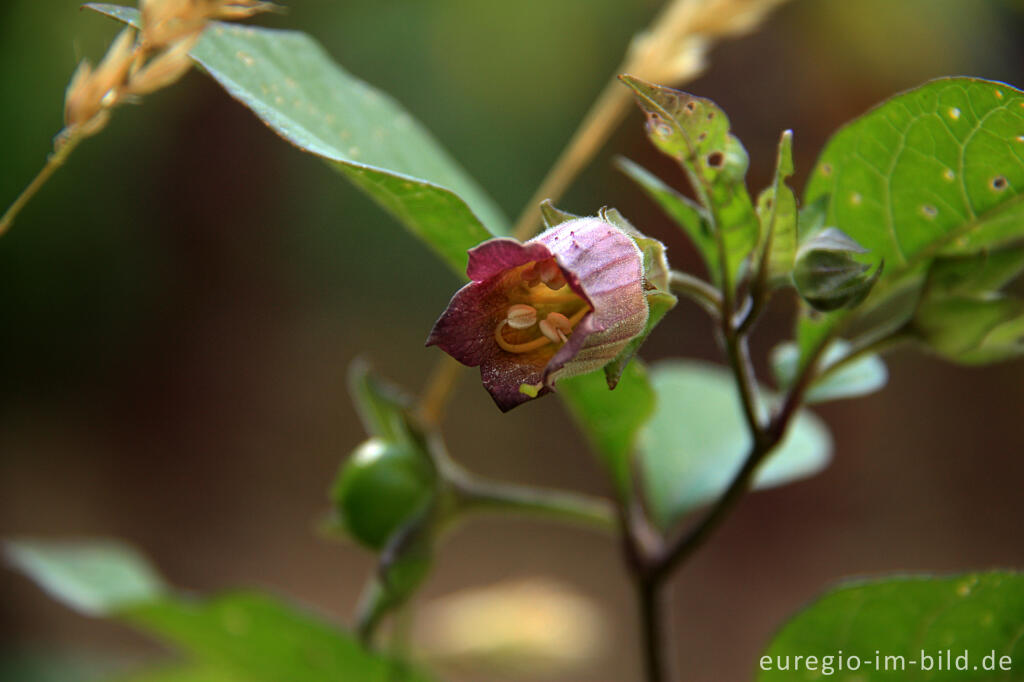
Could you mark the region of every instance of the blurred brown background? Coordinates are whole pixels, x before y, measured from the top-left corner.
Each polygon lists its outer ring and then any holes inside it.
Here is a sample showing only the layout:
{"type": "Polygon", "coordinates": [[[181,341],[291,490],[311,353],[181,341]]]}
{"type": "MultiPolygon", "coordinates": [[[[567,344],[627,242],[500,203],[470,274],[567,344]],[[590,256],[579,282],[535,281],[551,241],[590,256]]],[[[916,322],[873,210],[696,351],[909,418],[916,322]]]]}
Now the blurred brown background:
{"type": "MultiPolygon", "coordinates": [[[[0,242],[0,536],[117,536],[140,546],[175,584],[207,592],[239,585],[268,587],[347,619],[372,562],[356,548],[324,543],[312,531],[339,460],[363,437],[345,393],[344,372],[352,357],[365,353],[383,373],[414,389],[422,385],[439,352],[421,343],[458,282],[392,220],[321,163],[284,143],[200,74],[118,113],[108,129],[82,146],[0,242]]],[[[822,407],[837,444],[834,465],[815,479],[750,497],[718,536],[679,576],[672,599],[678,661],[691,682],[751,679],[759,650],[783,619],[825,587],[848,575],[926,570],[953,571],[1024,565],[1024,361],[982,369],[959,368],[903,351],[890,359],[891,383],[881,395],[822,407]]],[[[523,0],[514,4],[468,0],[295,0],[288,14],[262,23],[310,31],[348,69],[399,98],[514,217],[621,58],[628,41],[659,9],[655,0],[523,0]]],[[[686,88],[719,102],[751,155],[751,188],[767,184],[779,130],[795,129],[799,187],[831,130],[887,96],[940,75],[977,75],[1024,86],[1021,4],[994,0],[796,0],[778,11],[759,33],[716,48],[707,74],[686,88]]],[[[615,542],[595,534],[543,523],[496,520],[469,525],[450,540],[425,591],[430,596],[513,577],[545,575],[567,582],[603,604],[617,637],[603,656],[562,681],[617,682],[638,679],[633,606],[615,542]]],[[[5,0],[0,6],[0,205],[9,203],[39,167],[59,126],[63,89],[79,57],[98,58],[117,29],[70,0],[5,0]]],[[[502,416],[467,372],[446,427],[455,456],[477,472],[513,480],[605,493],[609,486],[554,397],[502,416]]],[[[46,679],[26,671],[65,652],[75,659],[154,656],[158,649],[115,625],[95,624],[53,603],[23,577],[0,571],[0,675],[23,682],[46,679]]],[[[614,154],[626,154],[679,185],[682,174],[647,145],[635,113],[561,204],[587,214],[607,203],[670,244],[675,267],[696,268],[696,258],[664,217],[610,164],[614,154]]],[[[697,309],[682,305],[646,348],[647,359],[678,355],[718,358],[706,323],[697,309]]],[[[787,333],[792,306],[780,300],[758,332],[758,358],[787,333]]],[[[486,673],[452,673],[457,682],[497,679],[486,673]]]]}

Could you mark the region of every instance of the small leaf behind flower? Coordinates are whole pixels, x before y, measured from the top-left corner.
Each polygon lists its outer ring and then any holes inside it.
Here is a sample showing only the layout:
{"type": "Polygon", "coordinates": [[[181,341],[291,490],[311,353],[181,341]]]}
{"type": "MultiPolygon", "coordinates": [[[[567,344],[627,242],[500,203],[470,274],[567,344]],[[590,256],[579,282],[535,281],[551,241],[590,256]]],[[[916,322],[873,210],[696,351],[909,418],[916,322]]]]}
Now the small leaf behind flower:
{"type": "Polygon", "coordinates": [[[558,393],[562,398],[592,447],[600,457],[611,475],[621,499],[630,497],[632,490],[632,462],[640,429],[654,412],[655,396],[649,382],[646,368],[640,361],[634,360],[625,367],[614,390],[609,390],[604,373],[597,372],[562,380],[558,386],[558,393]]]}

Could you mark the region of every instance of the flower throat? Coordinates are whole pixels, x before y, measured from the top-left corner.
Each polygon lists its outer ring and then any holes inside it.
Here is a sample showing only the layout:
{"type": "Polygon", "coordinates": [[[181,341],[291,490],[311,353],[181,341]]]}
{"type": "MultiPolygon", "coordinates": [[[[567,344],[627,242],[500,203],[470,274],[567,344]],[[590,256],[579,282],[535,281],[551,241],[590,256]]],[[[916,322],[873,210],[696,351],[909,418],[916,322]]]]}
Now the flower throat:
{"type": "Polygon", "coordinates": [[[522,266],[510,273],[510,284],[506,292],[509,303],[505,319],[499,322],[494,332],[495,340],[504,351],[518,354],[531,352],[552,344],[563,345],[575,327],[590,309],[586,302],[572,290],[554,259],[550,258],[522,266]]]}

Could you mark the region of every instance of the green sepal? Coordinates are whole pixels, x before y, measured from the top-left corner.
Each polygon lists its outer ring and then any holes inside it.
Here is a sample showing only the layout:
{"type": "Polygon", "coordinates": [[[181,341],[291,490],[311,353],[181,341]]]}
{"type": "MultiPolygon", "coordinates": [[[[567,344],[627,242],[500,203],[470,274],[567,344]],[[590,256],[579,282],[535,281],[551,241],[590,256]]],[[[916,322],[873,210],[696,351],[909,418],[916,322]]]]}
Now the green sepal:
{"type": "Polygon", "coordinates": [[[635,228],[617,209],[604,207],[597,212],[601,219],[617,227],[634,239],[643,254],[645,278],[645,293],[648,306],[648,319],[644,330],[630,341],[627,345],[604,369],[608,388],[614,389],[627,365],[637,354],[655,327],[676,304],[679,299],[669,290],[670,268],[665,253],[667,248],[661,241],[647,236],[635,228]]]}
{"type": "Polygon", "coordinates": [[[541,202],[540,207],[541,216],[546,228],[550,229],[555,226],[568,221],[579,219],[581,216],[576,215],[562,210],[554,206],[550,199],[546,199],[541,202]]]}

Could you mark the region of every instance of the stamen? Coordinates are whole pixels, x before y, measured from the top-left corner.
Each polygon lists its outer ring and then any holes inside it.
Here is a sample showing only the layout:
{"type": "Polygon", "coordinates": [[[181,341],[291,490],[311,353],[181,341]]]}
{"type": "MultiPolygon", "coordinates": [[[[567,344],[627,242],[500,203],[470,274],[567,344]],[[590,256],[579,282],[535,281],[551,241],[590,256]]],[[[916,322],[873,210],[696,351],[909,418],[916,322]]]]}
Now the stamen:
{"type": "Polygon", "coordinates": [[[528,328],[537,323],[537,310],[532,306],[524,304],[516,304],[509,307],[507,314],[506,322],[511,328],[519,330],[528,328]]]}
{"type": "Polygon", "coordinates": [[[545,320],[541,321],[538,326],[542,334],[553,342],[557,342],[565,343],[567,340],[567,332],[571,332],[572,326],[568,318],[560,313],[554,312],[548,314],[545,320]]]}
{"type": "MultiPolygon", "coordinates": [[[[567,343],[568,335],[590,310],[589,306],[585,305],[568,318],[563,314],[555,312],[549,313],[543,321],[537,323],[542,336],[524,343],[514,344],[506,340],[503,335],[503,331],[506,325],[512,327],[512,310],[516,305],[509,308],[509,317],[498,324],[494,332],[494,337],[499,347],[508,352],[520,354],[530,352],[541,348],[552,342],[559,343],[567,343]]],[[[530,308],[535,321],[537,311],[528,305],[523,308],[530,308]]]]}
{"type": "Polygon", "coordinates": [[[537,264],[537,270],[541,281],[547,285],[550,289],[555,290],[559,289],[566,285],[566,281],[562,272],[558,265],[552,258],[537,264]]]}
{"type": "Polygon", "coordinates": [[[534,263],[522,271],[522,279],[528,288],[534,287],[540,284],[541,280],[537,270],[537,263],[534,263]]]}
{"type": "Polygon", "coordinates": [[[528,342],[520,344],[512,344],[504,339],[502,332],[508,321],[503,319],[497,326],[494,333],[494,337],[499,346],[505,351],[513,353],[526,353],[541,348],[550,343],[549,339],[543,336],[528,342]]]}

